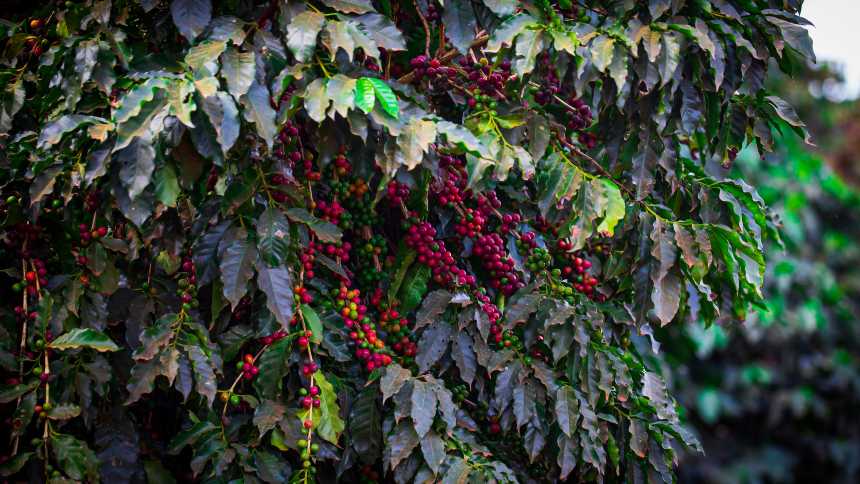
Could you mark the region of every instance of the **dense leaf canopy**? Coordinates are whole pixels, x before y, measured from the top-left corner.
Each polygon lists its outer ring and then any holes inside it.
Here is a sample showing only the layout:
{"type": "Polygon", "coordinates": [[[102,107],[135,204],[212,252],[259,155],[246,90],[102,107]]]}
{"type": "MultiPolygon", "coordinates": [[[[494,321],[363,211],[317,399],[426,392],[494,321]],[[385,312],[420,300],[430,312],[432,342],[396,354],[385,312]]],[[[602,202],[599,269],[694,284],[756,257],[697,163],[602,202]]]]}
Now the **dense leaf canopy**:
{"type": "Polygon", "coordinates": [[[699,450],[653,357],[660,349],[653,331],[663,325],[739,321],[763,302],[766,245],[782,243],[764,202],[750,184],[727,175],[740,149],[771,150],[775,126],[806,138],[805,127],[790,105],[763,86],[770,65],[792,73],[814,58],[798,0],[672,0],[583,2],[322,0],[309,2],[178,0],[94,0],[11,12],[3,28],[0,107],[4,320],[0,335],[0,364],[6,381],[0,393],[10,435],[0,474],[95,482],[199,480],[214,482],[373,480],[466,482],[550,480],[672,481],[679,448],[699,450]]]}

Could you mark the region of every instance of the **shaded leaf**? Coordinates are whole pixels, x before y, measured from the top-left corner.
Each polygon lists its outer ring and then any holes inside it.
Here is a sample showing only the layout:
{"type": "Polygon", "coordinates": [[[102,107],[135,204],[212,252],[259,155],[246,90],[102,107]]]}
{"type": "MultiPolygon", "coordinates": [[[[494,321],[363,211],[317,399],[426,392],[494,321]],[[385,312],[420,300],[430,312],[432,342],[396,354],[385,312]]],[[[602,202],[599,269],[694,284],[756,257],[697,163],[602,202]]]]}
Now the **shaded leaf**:
{"type": "Polygon", "coordinates": [[[83,348],[90,348],[100,352],[113,351],[118,351],[119,347],[106,335],[100,332],[90,328],[77,328],[69,331],[53,340],[48,346],[56,350],[61,350],[83,348]]]}

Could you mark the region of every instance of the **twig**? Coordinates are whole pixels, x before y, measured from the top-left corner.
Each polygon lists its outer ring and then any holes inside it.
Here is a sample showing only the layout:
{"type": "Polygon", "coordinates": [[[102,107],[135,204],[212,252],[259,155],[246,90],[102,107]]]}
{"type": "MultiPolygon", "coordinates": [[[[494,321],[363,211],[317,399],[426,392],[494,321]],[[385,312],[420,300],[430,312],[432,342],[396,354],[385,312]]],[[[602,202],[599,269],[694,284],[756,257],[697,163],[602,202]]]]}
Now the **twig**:
{"type": "Polygon", "coordinates": [[[425,54],[429,59],[430,55],[429,51],[431,39],[431,31],[428,23],[426,19],[418,5],[417,1],[413,0],[414,6],[423,26],[425,33],[425,54]]]}

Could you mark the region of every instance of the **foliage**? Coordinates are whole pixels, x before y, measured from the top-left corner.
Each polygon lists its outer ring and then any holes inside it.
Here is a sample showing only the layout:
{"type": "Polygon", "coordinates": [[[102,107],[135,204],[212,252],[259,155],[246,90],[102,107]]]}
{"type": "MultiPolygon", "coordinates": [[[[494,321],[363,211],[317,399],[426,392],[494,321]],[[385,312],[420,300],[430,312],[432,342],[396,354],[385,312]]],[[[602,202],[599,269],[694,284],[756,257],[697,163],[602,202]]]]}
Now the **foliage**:
{"type": "Polygon", "coordinates": [[[860,235],[857,231],[860,196],[856,188],[845,184],[824,160],[853,140],[839,140],[846,133],[832,120],[855,117],[856,102],[838,104],[812,97],[802,85],[807,79],[828,79],[827,71],[807,72],[796,84],[777,78],[772,81],[812,124],[818,150],[813,151],[790,136],[778,136],[778,151],[762,159],[747,151],[738,154],[737,173],[760,188],[764,200],[779,214],[786,251],[768,247],[773,259],[764,290],[767,302],[743,327],[690,325],[666,335],[667,361],[672,362],[676,392],[703,435],[713,435],[718,427],[721,441],[733,441],[732,447],[711,445],[706,437],[702,445],[711,450],[706,457],[692,457],[680,467],[685,479],[704,482],[802,482],[813,478],[836,482],[854,482],[860,474],[856,461],[860,453],[860,436],[854,410],[860,401],[860,363],[857,358],[860,342],[856,323],[860,314],[860,279],[857,272],[860,235]]]}
{"type": "Polygon", "coordinates": [[[772,147],[771,127],[806,133],[793,108],[761,85],[772,59],[789,72],[813,56],[797,1],[619,1],[584,7],[569,3],[450,0],[442,3],[373,1],[251,2],[93,0],[17,13],[3,25],[2,160],[4,286],[5,306],[0,361],[7,383],[0,393],[12,425],[1,473],[62,481],[203,479],[207,482],[377,480],[413,481],[672,480],[679,447],[700,449],[651,357],[658,347],[652,326],[741,319],[763,303],[764,246],[780,239],[763,200],[747,182],[726,175],[741,146],[772,147]]]}

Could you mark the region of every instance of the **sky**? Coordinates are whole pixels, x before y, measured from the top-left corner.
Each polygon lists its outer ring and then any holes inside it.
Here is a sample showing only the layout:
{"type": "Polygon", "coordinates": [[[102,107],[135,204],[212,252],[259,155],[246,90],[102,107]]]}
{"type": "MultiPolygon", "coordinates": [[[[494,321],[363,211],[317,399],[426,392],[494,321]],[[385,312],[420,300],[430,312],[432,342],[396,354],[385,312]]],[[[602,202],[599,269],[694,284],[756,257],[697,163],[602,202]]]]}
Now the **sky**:
{"type": "Polygon", "coordinates": [[[860,93],[860,0],[806,0],[801,11],[802,16],[811,21],[815,25],[809,29],[818,61],[832,61],[842,66],[846,80],[846,84],[836,96],[845,99],[858,97],[860,93]]]}

